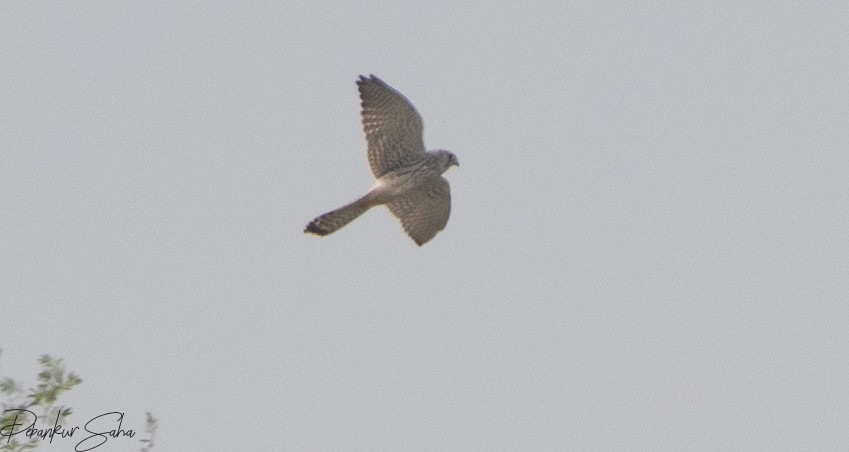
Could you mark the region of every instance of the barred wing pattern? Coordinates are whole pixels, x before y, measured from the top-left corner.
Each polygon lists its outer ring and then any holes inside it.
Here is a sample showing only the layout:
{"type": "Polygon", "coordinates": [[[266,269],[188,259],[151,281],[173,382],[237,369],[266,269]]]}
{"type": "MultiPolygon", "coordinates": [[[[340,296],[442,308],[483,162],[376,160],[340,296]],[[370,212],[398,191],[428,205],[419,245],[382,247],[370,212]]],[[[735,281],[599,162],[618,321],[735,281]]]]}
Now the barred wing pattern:
{"type": "Polygon", "coordinates": [[[367,141],[367,154],[371,170],[377,180],[371,190],[359,199],[342,207],[318,216],[305,227],[304,232],[323,236],[333,233],[353,221],[372,207],[385,204],[393,215],[399,219],[405,231],[419,247],[431,239],[447,225],[451,207],[449,183],[441,175],[452,166],[459,166],[456,155],[442,148],[425,153],[422,137],[422,119],[407,99],[374,75],[368,77],[361,76],[357,83],[362,105],[362,122],[367,141]]]}
{"type": "Polygon", "coordinates": [[[357,83],[362,103],[362,122],[367,141],[367,151],[369,164],[374,176],[378,178],[391,171],[414,162],[425,152],[422,135],[423,130],[422,119],[407,99],[373,74],[368,78],[361,76],[357,83]]]}
{"type": "Polygon", "coordinates": [[[387,203],[387,207],[400,221],[406,233],[420,246],[431,239],[446,226],[450,213],[450,189],[447,180],[441,176],[429,183],[419,187],[400,198],[387,203]]]}

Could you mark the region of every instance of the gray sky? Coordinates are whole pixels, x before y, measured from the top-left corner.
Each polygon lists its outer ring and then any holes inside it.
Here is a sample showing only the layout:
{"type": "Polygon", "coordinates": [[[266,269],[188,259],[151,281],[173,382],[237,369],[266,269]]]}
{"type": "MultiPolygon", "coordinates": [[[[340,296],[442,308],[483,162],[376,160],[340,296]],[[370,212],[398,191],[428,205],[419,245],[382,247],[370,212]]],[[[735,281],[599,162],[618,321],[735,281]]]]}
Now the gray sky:
{"type": "MultiPolygon", "coordinates": [[[[142,431],[147,410],[160,419],[156,450],[845,450],[849,445],[849,193],[849,4],[842,2],[717,2],[626,5],[610,3],[284,2],[220,4],[205,2],[5,2],[0,15],[0,313],[0,372],[33,383],[40,353],[62,357],[85,381],[63,400],[76,409],[71,426],[108,411],[125,411],[124,426],[142,431]],[[445,174],[452,187],[452,215],[446,230],[420,249],[384,208],[377,208],[330,237],[318,238],[301,233],[307,221],[364,193],[371,186],[354,80],[372,72],[409,97],[424,118],[426,147],[452,149],[462,164],[445,174]]],[[[96,450],[138,450],[137,443],[117,438],[96,450]]],[[[42,449],[72,451],[76,441],[64,438],[42,449]]]]}

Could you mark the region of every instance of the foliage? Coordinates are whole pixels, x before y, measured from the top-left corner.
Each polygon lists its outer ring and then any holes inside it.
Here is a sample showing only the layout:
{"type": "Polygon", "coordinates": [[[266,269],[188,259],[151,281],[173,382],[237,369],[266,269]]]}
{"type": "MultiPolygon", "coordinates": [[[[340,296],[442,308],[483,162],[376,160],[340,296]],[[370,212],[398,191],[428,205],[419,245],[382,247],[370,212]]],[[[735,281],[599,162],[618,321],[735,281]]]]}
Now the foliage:
{"type": "MultiPolygon", "coordinates": [[[[21,383],[9,377],[0,377],[0,393],[8,400],[0,400],[0,446],[0,450],[17,452],[36,449],[42,439],[36,436],[24,437],[26,441],[19,441],[19,435],[11,436],[10,432],[14,429],[14,425],[28,425],[32,420],[21,421],[21,410],[26,410],[35,414],[41,424],[48,428],[59,422],[59,416],[64,422],[72,413],[72,408],[55,404],[61,395],[83,382],[76,374],[66,372],[63,360],[44,354],[37,360],[43,368],[38,374],[36,387],[27,391],[21,383]]],[[[146,416],[146,431],[148,438],[140,440],[145,445],[142,451],[149,452],[154,445],[153,441],[157,427],[157,420],[148,412],[146,416]]]]}

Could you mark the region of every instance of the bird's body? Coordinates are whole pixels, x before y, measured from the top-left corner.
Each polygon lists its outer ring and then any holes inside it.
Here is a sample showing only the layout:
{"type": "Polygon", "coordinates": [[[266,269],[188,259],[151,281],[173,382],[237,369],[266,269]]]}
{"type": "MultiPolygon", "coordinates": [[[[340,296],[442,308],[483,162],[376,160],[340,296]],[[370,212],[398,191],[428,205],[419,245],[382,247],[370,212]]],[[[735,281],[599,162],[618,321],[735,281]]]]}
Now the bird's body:
{"type": "Polygon", "coordinates": [[[319,216],[306,226],[305,231],[319,235],[327,235],[343,227],[374,206],[385,205],[400,220],[405,231],[418,245],[422,245],[434,237],[446,225],[450,212],[450,191],[448,183],[441,175],[451,166],[459,165],[455,154],[445,150],[425,151],[422,139],[422,120],[411,104],[399,93],[373,75],[369,78],[361,76],[358,85],[362,102],[363,125],[368,144],[368,158],[373,174],[377,179],[371,190],[361,198],[340,208],[319,216]]]}
{"type": "Polygon", "coordinates": [[[410,164],[391,171],[378,178],[375,184],[380,191],[384,191],[390,195],[397,196],[415,189],[439,177],[452,165],[457,165],[456,157],[448,151],[442,150],[425,152],[420,159],[410,164]]]}

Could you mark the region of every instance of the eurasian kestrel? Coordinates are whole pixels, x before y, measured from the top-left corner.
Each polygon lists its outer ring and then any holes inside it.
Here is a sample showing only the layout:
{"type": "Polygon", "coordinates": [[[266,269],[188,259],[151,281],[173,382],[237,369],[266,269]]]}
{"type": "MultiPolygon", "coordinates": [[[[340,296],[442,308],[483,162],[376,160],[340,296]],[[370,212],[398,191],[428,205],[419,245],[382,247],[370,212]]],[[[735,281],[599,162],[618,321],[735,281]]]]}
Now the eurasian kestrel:
{"type": "Polygon", "coordinates": [[[367,194],[345,206],[319,216],[307,225],[304,232],[325,236],[338,230],[374,206],[385,204],[400,221],[407,234],[420,246],[432,239],[447,223],[450,212],[450,191],[448,181],[440,175],[453,165],[459,165],[456,155],[446,150],[425,151],[422,135],[422,119],[411,104],[405,97],[374,75],[367,77],[361,76],[357,83],[362,103],[362,122],[367,141],[368,162],[377,181],[367,194]]]}

